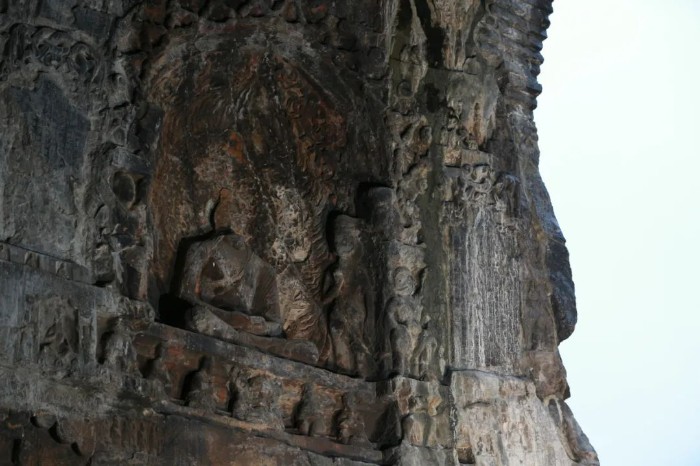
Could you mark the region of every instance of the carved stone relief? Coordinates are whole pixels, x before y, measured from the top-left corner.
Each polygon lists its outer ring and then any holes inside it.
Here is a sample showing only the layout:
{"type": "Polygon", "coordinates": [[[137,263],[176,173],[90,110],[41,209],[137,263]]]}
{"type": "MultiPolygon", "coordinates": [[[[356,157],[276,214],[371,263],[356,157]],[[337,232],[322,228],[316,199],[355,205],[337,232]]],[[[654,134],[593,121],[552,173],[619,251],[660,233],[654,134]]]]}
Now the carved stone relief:
{"type": "Polygon", "coordinates": [[[0,388],[0,462],[36,464],[52,460],[69,464],[342,464],[596,464],[597,458],[565,404],[569,385],[556,346],[575,326],[573,287],[566,251],[537,170],[536,132],[532,119],[541,44],[551,8],[549,0],[436,1],[161,0],[24,0],[0,3],[0,119],[8,124],[0,131],[0,376],[8,384],[0,388]]]}

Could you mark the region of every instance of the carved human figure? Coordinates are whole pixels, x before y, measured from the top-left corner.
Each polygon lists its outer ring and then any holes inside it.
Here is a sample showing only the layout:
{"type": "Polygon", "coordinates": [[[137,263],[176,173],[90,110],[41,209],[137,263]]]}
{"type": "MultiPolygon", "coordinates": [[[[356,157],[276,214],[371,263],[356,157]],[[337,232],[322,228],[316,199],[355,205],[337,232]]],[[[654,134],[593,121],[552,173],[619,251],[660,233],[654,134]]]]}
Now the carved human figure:
{"type": "Polygon", "coordinates": [[[420,333],[416,350],[415,365],[414,371],[421,379],[436,380],[441,377],[440,365],[438,359],[438,342],[427,327],[420,333]]]}
{"type": "Polygon", "coordinates": [[[473,203],[484,199],[492,190],[496,179],[494,170],[487,164],[474,165],[468,164],[464,164],[461,168],[461,174],[458,179],[457,193],[457,197],[462,199],[465,202],[473,203]]]}
{"type": "Polygon", "coordinates": [[[515,176],[503,173],[499,178],[494,187],[492,194],[496,210],[500,216],[499,223],[505,227],[511,227],[515,225],[515,219],[517,212],[517,201],[518,180],[515,176]]]}
{"type": "Polygon", "coordinates": [[[281,394],[281,385],[277,380],[262,374],[249,373],[248,371],[238,371],[234,370],[231,377],[230,385],[232,393],[232,416],[245,421],[265,424],[279,430],[284,430],[283,416],[278,401],[281,394]]]}
{"type": "Polygon", "coordinates": [[[187,253],[185,261],[185,271],[181,281],[180,296],[194,303],[202,302],[225,310],[260,316],[272,322],[280,322],[279,301],[277,291],[275,269],[261,259],[247,246],[242,238],[234,234],[225,234],[192,245],[187,253]]]}
{"type": "Polygon", "coordinates": [[[359,410],[359,404],[357,395],[352,393],[348,393],[343,396],[343,409],[340,413],[337,419],[337,436],[340,443],[349,444],[369,445],[369,441],[367,436],[365,422],[359,410]]]}
{"type": "MultiPolygon", "coordinates": [[[[187,323],[190,329],[242,344],[248,344],[270,351],[272,345],[281,346],[281,340],[271,344],[271,339],[251,339],[223,329],[229,328],[260,336],[287,337],[291,345],[305,341],[317,349],[311,359],[325,361],[330,350],[326,317],[321,306],[308,283],[310,279],[304,275],[304,268],[289,264],[278,270],[255,253],[240,236],[231,233],[222,235],[194,244],[187,252],[184,271],[180,286],[180,296],[197,306],[197,321],[191,320],[187,323]],[[220,332],[210,331],[215,327],[221,328],[220,332]],[[227,333],[230,338],[222,338],[222,332],[227,333]]],[[[310,250],[315,262],[321,261],[317,256],[315,245],[310,250]]],[[[301,259],[301,246],[297,251],[301,259]]],[[[319,283],[323,274],[319,271],[319,283]]]]}
{"type": "Polygon", "coordinates": [[[35,300],[32,305],[37,309],[39,317],[38,329],[39,341],[39,361],[47,365],[61,368],[68,367],[75,362],[77,358],[79,338],[76,319],[77,311],[66,299],[57,297],[52,297],[47,300],[35,300]]]}
{"type": "Polygon", "coordinates": [[[417,203],[417,198],[427,190],[428,186],[427,176],[428,172],[428,166],[420,162],[400,181],[398,192],[398,204],[400,212],[401,222],[403,227],[399,237],[405,244],[417,244],[419,241],[419,233],[422,227],[422,223],[420,217],[420,210],[417,203]]]}
{"type": "Polygon", "coordinates": [[[405,267],[397,267],[393,273],[393,279],[394,291],[396,295],[404,297],[411,296],[414,294],[417,286],[416,281],[411,271],[405,267]]]}
{"type": "Polygon", "coordinates": [[[169,348],[169,343],[164,341],[158,345],[155,359],[151,361],[147,377],[149,380],[153,380],[160,384],[163,390],[163,395],[167,397],[171,396],[173,387],[170,372],[166,364],[169,348]]]}
{"type": "Polygon", "coordinates": [[[334,224],[334,247],[339,259],[333,274],[335,285],[330,295],[335,298],[329,318],[330,332],[333,344],[335,365],[345,372],[366,377],[376,372],[372,353],[374,322],[373,288],[365,267],[365,260],[362,242],[363,231],[361,220],[342,215],[336,218],[334,224]]]}
{"type": "Polygon", "coordinates": [[[215,389],[211,373],[212,367],[212,359],[208,356],[203,356],[200,362],[199,370],[193,374],[188,391],[185,396],[187,406],[213,412],[216,406],[215,389]]]}
{"type": "Polygon", "coordinates": [[[403,419],[403,429],[411,443],[418,445],[434,445],[438,443],[438,435],[436,423],[434,418],[438,413],[442,400],[439,396],[428,393],[411,395],[408,406],[410,414],[403,419]]]}
{"type": "Polygon", "coordinates": [[[120,317],[116,321],[105,343],[104,354],[104,360],[107,365],[119,371],[130,374],[137,375],[139,374],[136,352],[132,345],[133,333],[128,323],[125,319],[120,317]]]}
{"type": "Polygon", "coordinates": [[[466,143],[467,149],[474,151],[478,151],[479,149],[479,145],[476,137],[471,133],[469,133],[468,138],[467,136],[466,143]]]}
{"type": "Polygon", "coordinates": [[[398,267],[393,273],[392,281],[394,297],[388,303],[385,311],[386,329],[388,331],[389,345],[391,349],[391,360],[392,372],[399,374],[407,374],[411,372],[413,356],[421,330],[419,307],[412,296],[416,290],[416,283],[412,273],[406,267],[398,267]]]}
{"type": "Polygon", "coordinates": [[[333,410],[333,405],[332,400],[317,393],[310,383],[304,386],[301,400],[297,408],[295,416],[295,424],[300,434],[315,437],[328,435],[330,430],[333,410]]]}
{"type": "Polygon", "coordinates": [[[412,370],[411,363],[418,339],[421,332],[421,327],[416,317],[417,312],[416,305],[411,297],[399,296],[394,298],[388,303],[386,311],[387,327],[389,334],[391,352],[392,368],[392,372],[399,374],[407,374],[412,370]]]}

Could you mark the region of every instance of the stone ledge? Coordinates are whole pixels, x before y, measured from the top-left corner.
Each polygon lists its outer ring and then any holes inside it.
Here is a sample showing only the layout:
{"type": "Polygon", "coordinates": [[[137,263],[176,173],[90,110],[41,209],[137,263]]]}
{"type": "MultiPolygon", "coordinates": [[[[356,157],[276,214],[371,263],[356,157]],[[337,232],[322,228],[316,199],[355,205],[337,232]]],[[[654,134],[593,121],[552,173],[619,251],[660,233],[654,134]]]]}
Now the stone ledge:
{"type": "Polygon", "coordinates": [[[248,432],[256,436],[261,436],[277,440],[291,446],[326,456],[335,457],[341,457],[361,461],[372,464],[382,464],[384,455],[381,451],[373,449],[360,447],[356,445],[347,445],[335,442],[325,438],[317,437],[312,437],[274,430],[265,425],[243,421],[231,417],[214,415],[201,410],[184,407],[171,403],[164,402],[154,408],[158,414],[182,416],[186,418],[199,420],[225,427],[248,432]]]}
{"type": "Polygon", "coordinates": [[[36,251],[19,246],[6,243],[0,241],[0,261],[5,261],[28,266],[28,267],[57,276],[61,278],[88,284],[94,283],[94,279],[90,270],[77,264],[36,251]]]}

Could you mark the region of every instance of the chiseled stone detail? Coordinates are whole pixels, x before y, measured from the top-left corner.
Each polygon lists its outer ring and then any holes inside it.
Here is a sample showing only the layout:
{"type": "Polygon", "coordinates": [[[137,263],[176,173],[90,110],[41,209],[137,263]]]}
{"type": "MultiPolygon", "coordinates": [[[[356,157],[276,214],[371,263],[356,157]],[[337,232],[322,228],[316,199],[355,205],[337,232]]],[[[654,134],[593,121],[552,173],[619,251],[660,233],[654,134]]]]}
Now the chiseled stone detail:
{"type": "Polygon", "coordinates": [[[538,171],[537,135],[532,114],[540,88],[536,80],[552,0],[22,0],[0,2],[0,359],[0,464],[166,465],[194,464],[346,466],[373,465],[596,465],[598,458],[565,402],[570,393],[557,345],[571,334],[576,322],[574,291],[566,248],[538,171]]]}
{"type": "Polygon", "coordinates": [[[450,386],[456,414],[456,446],[461,463],[493,465],[510,463],[560,465],[597,464],[597,459],[586,437],[577,426],[566,431],[567,438],[563,443],[552,440],[562,433],[561,425],[564,414],[557,411],[558,400],[549,400],[550,408],[536,396],[534,384],[530,381],[510,376],[501,376],[491,373],[470,370],[452,373],[450,386]],[[553,405],[556,416],[549,416],[553,405]]]}

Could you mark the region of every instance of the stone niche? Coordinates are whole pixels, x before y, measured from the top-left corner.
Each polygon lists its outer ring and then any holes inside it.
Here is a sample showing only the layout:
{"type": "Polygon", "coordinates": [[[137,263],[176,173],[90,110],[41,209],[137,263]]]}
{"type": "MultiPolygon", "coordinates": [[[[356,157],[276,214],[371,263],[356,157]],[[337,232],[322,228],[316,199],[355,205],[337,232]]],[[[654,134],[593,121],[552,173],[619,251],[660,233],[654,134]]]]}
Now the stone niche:
{"type": "Polygon", "coordinates": [[[382,123],[360,118],[354,109],[368,105],[363,94],[350,84],[328,57],[270,26],[181,37],[156,56],[151,66],[149,103],[160,116],[158,142],[148,200],[152,215],[153,257],[149,271],[152,282],[151,294],[161,295],[160,320],[237,343],[245,341],[278,354],[351,373],[376,378],[379,366],[381,316],[376,308],[381,299],[381,246],[370,237],[374,228],[367,220],[340,213],[356,213],[359,180],[373,181],[388,177],[381,144],[369,155],[366,137],[376,138],[382,123]]]}
{"type": "Polygon", "coordinates": [[[533,120],[542,43],[551,10],[551,0],[308,0],[19,0],[0,4],[0,219],[0,464],[133,465],[507,465],[596,465],[597,457],[565,402],[570,392],[557,344],[572,333],[577,317],[568,255],[537,168],[537,135],[533,120]]]}

